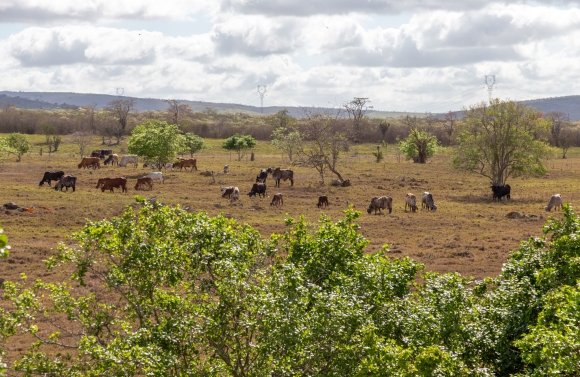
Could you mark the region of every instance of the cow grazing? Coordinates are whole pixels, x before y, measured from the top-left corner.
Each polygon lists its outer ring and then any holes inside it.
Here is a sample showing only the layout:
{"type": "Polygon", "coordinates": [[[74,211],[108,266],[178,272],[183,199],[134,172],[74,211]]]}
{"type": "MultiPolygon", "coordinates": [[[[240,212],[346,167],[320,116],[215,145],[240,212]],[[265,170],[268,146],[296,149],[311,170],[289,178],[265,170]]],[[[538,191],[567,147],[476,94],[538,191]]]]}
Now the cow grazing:
{"type": "Polygon", "coordinates": [[[93,170],[100,169],[100,164],[101,163],[97,162],[92,164],[88,166],[87,165],[87,169],[88,169],[92,168],[93,170]]]}
{"type": "Polygon", "coordinates": [[[229,166],[227,165],[225,165],[223,170],[224,174],[228,174],[229,172],[229,166]]]}
{"type": "Polygon", "coordinates": [[[162,183],[164,183],[164,178],[163,180],[162,172],[151,172],[149,173],[142,178],[146,178],[147,177],[152,179],[153,180],[158,180],[162,183]]]}
{"type": "Polygon", "coordinates": [[[328,207],[329,203],[328,201],[328,197],[324,195],[319,197],[317,207],[320,208],[323,206],[324,206],[328,207]]]}
{"type": "Polygon", "coordinates": [[[171,163],[166,163],[165,166],[165,168],[169,169],[173,169],[173,164],[171,163]]]}
{"type": "Polygon", "coordinates": [[[423,208],[427,208],[427,210],[430,210],[434,211],[438,208],[437,207],[434,203],[434,201],[432,196],[433,195],[428,192],[424,192],[422,196],[422,210],[423,208]]]}
{"type": "Polygon", "coordinates": [[[108,178],[102,178],[98,179],[96,187],[97,189],[103,186],[106,181],[110,179],[112,179],[107,177],[108,178]]]}
{"type": "Polygon", "coordinates": [[[86,168],[94,164],[96,164],[100,169],[100,159],[97,157],[84,157],[86,158],[82,158],[81,162],[78,164],[78,168],[86,168]]]}
{"type": "Polygon", "coordinates": [[[269,204],[272,206],[277,206],[275,207],[282,206],[283,206],[283,201],[282,194],[280,193],[278,193],[274,195],[271,203],[269,204]]]}
{"type": "Polygon", "coordinates": [[[388,196],[384,196],[382,197],[374,197],[372,198],[368,208],[367,209],[367,213],[370,214],[373,210],[376,215],[378,209],[379,214],[382,214],[380,209],[388,209],[390,215],[391,212],[392,214],[392,198],[388,196]]]}
{"type": "Polygon", "coordinates": [[[291,185],[292,187],[294,182],[293,175],[293,171],[290,169],[280,169],[279,167],[273,170],[270,167],[267,171],[267,172],[272,174],[272,177],[275,181],[275,187],[280,187],[280,180],[281,180],[285,181],[289,179],[291,181],[291,185]]]}
{"type": "Polygon", "coordinates": [[[234,192],[234,187],[222,187],[221,190],[222,194],[222,198],[226,198],[230,199],[234,192]]]}
{"type": "Polygon", "coordinates": [[[234,187],[233,189],[232,200],[239,200],[239,193],[240,195],[238,187],[234,187]]]}
{"type": "Polygon", "coordinates": [[[100,152],[100,159],[104,159],[108,156],[114,153],[112,151],[111,149],[102,149],[100,152]]]}
{"type": "Polygon", "coordinates": [[[271,167],[267,169],[263,169],[261,170],[259,175],[256,178],[256,183],[266,183],[266,180],[268,175],[268,171],[272,171],[271,167]]]}
{"type": "Polygon", "coordinates": [[[45,172],[43,177],[39,184],[39,186],[44,186],[42,185],[46,182],[50,187],[51,185],[51,181],[59,181],[62,176],[64,176],[64,172],[62,171],[54,171],[52,172],[45,172]]]}
{"type": "Polygon", "coordinates": [[[410,208],[411,212],[416,212],[417,208],[416,201],[416,197],[414,194],[410,193],[409,192],[406,196],[405,201],[405,212],[407,212],[407,206],[410,208]]]}
{"type": "Polygon", "coordinates": [[[101,154],[101,150],[94,150],[93,152],[92,150],[90,157],[93,157],[100,158],[101,154]]]}
{"type": "Polygon", "coordinates": [[[124,177],[119,177],[121,178],[109,178],[104,180],[104,182],[101,187],[101,191],[103,192],[108,189],[110,192],[114,192],[113,188],[121,188],[123,192],[127,192],[126,184],[128,180],[124,177]]]}
{"type": "Polygon", "coordinates": [[[559,208],[561,211],[563,202],[562,199],[561,194],[556,194],[552,196],[551,197],[548,204],[545,208],[546,212],[550,212],[553,207],[555,210],[559,208]]]}
{"type": "Polygon", "coordinates": [[[185,168],[187,170],[188,167],[190,167],[192,172],[195,168],[195,170],[197,170],[196,159],[180,159],[179,161],[174,163],[173,166],[174,169],[178,168],[181,170],[180,171],[185,168]]]}
{"type": "Polygon", "coordinates": [[[110,163],[112,167],[114,164],[119,165],[119,159],[117,154],[110,154],[104,162],[104,165],[108,165],[110,163]]]}
{"type": "Polygon", "coordinates": [[[493,185],[493,183],[491,187],[493,194],[493,200],[498,199],[496,200],[501,201],[502,197],[505,196],[508,200],[511,199],[510,195],[511,189],[510,185],[502,185],[504,186],[498,185],[493,185]]]}
{"type": "Polygon", "coordinates": [[[254,183],[251,190],[247,195],[250,197],[256,196],[256,194],[260,197],[266,197],[266,184],[264,183],[254,183]]]}
{"type": "Polygon", "coordinates": [[[137,182],[135,186],[135,190],[141,189],[144,186],[148,186],[150,191],[151,189],[152,191],[153,184],[153,180],[149,177],[143,177],[137,179],[137,182]]]}
{"type": "Polygon", "coordinates": [[[55,190],[62,190],[63,187],[66,187],[66,191],[68,191],[68,188],[71,187],[73,192],[75,192],[76,186],[76,177],[71,175],[65,175],[60,178],[59,182],[55,185],[55,190]]]}
{"type": "Polygon", "coordinates": [[[120,167],[126,167],[128,163],[132,163],[134,166],[135,169],[138,165],[138,156],[134,155],[125,155],[127,156],[122,156],[120,161],[118,165],[120,167]]]}

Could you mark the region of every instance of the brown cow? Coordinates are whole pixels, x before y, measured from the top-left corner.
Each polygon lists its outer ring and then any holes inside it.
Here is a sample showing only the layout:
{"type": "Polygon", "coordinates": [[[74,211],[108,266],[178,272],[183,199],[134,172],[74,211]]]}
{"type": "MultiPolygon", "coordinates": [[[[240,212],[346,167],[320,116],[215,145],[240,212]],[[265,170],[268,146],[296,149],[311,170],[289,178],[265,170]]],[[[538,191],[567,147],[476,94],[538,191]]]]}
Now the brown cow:
{"type": "Polygon", "coordinates": [[[197,170],[196,159],[180,159],[179,161],[174,163],[173,165],[173,169],[179,168],[181,172],[183,168],[191,167],[191,171],[196,170],[197,170]]]}
{"type": "Polygon", "coordinates": [[[153,180],[149,177],[145,177],[141,178],[138,178],[135,186],[135,190],[137,190],[146,185],[149,186],[149,190],[152,190],[153,182],[153,180]]]}
{"type": "Polygon", "coordinates": [[[99,165],[100,159],[97,157],[84,157],[86,158],[82,158],[81,162],[78,164],[78,168],[86,168],[94,164],[96,164],[97,167],[100,168],[100,163],[99,165]]]}
{"type": "Polygon", "coordinates": [[[281,206],[283,205],[283,201],[282,194],[280,193],[278,193],[274,195],[271,203],[269,204],[272,206],[276,206],[277,208],[279,204],[281,206]]]}
{"type": "Polygon", "coordinates": [[[319,208],[325,205],[326,206],[328,207],[329,203],[328,201],[328,197],[324,195],[319,197],[317,207],[319,208]]]}
{"type": "Polygon", "coordinates": [[[113,178],[105,179],[105,180],[101,188],[102,192],[103,192],[108,189],[110,192],[114,192],[113,188],[121,188],[123,192],[127,192],[126,184],[128,180],[124,177],[119,177],[121,178],[113,178]]]}
{"type": "Polygon", "coordinates": [[[234,193],[234,187],[222,187],[221,190],[222,194],[222,198],[231,198],[231,197],[234,193]]]}
{"type": "Polygon", "coordinates": [[[107,177],[108,178],[102,178],[98,179],[97,185],[96,187],[97,189],[103,186],[106,181],[110,179],[112,179],[107,177]]]}
{"type": "Polygon", "coordinates": [[[278,167],[278,168],[274,169],[270,168],[267,169],[267,173],[272,174],[272,178],[275,180],[275,187],[280,187],[280,180],[281,180],[285,181],[289,179],[291,182],[291,186],[293,186],[294,180],[293,175],[293,171],[290,169],[282,169],[278,167]]]}

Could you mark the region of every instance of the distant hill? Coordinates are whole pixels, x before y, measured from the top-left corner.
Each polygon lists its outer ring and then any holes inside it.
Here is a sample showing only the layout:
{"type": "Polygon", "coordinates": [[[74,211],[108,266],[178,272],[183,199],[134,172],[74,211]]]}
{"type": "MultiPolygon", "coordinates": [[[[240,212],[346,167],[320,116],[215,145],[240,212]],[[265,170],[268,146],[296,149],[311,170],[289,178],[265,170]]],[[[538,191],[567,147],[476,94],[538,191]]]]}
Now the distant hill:
{"type": "MultiPolygon", "coordinates": [[[[96,104],[98,108],[106,107],[110,101],[123,97],[110,95],[98,94],[69,93],[65,92],[22,92],[0,91],[0,104],[7,102],[20,108],[31,109],[45,108],[49,109],[60,108],[69,108],[72,106],[77,106],[81,107],[91,104],[96,104]]],[[[208,107],[222,113],[235,112],[242,112],[254,115],[262,114],[260,107],[228,103],[216,103],[200,101],[179,100],[183,103],[190,105],[194,111],[203,111],[208,107]]],[[[135,110],[144,111],[158,111],[167,109],[167,104],[162,99],[146,98],[134,98],[136,102],[135,110]]],[[[263,114],[273,114],[283,109],[287,109],[290,115],[300,118],[304,116],[303,107],[287,106],[289,107],[273,106],[263,107],[263,114]]],[[[403,115],[408,115],[425,116],[421,113],[410,113],[379,111],[369,111],[368,116],[374,118],[393,118],[403,115]]],[[[337,109],[327,108],[313,108],[316,110],[333,113],[337,109]]]]}
{"type": "Polygon", "coordinates": [[[580,120],[580,95],[575,95],[573,96],[569,96],[546,98],[523,101],[526,105],[534,107],[543,112],[559,111],[568,114],[571,121],[576,121],[580,120]]]}

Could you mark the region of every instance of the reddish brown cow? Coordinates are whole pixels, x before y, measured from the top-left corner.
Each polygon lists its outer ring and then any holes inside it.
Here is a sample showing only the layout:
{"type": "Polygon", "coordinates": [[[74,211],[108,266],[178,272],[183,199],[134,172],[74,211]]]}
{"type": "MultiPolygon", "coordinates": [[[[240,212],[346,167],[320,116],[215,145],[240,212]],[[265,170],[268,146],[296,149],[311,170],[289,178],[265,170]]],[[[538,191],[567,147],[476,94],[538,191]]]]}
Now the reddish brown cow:
{"type": "Polygon", "coordinates": [[[328,207],[329,203],[328,201],[328,197],[324,195],[319,197],[317,206],[320,208],[320,207],[324,206],[324,205],[328,207]]]}
{"type": "Polygon", "coordinates": [[[144,177],[142,178],[138,178],[135,186],[135,190],[137,190],[146,185],[147,186],[149,187],[149,190],[152,190],[153,182],[151,178],[149,177],[144,177]]]}
{"type": "Polygon", "coordinates": [[[82,158],[81,162],[78,164],[78,168],[86,168],[90,166],[91,165],[96,164],[97,167],[100,168],[100,163],[99,165],[100,159],[97,157],[84,157],[86,158],[82,158]]]}
{"type": "Polygon", "coordinates": [[[173,169],[179,168],[181,172],[182,168],[186,168],[190,167],[192,172],[195,168],[195,170],[197,170],[196,159],[182,159],[173,164],[173,169]]]}
{"type": "Polygon", "coordinates": [[[105,179],[105,180],[101,188],[102,192],[103,192],[108,189],[110,192],[114,192],[113,188],[121,188],[123,192],[127,192],[126,184],[128,180],[124,177],[119,177],[121,178],[113,178],[105,179]]]}

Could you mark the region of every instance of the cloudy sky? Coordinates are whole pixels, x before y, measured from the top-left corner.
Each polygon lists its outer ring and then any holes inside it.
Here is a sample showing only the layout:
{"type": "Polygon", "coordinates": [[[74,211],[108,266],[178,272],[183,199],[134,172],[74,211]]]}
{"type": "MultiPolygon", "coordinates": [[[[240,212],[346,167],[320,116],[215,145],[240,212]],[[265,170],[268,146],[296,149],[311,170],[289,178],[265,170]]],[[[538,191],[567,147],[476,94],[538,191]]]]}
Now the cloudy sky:
{"type": "Polygon", "coordinates": [[[257,85],[267,85],[264,105],[335,106],[355,97],[369,97],[376,110],[441,112],[486,99],[485,75],[497,75],[494,95],[501,98],[524,99],[577,94],[580,81],[580,1],[408,0],[8,0],[0,0],[0,90],[51,91],[115,94],[118,87],[123,87],[125,96],[185,99],[258,105],[257,85]]]}

